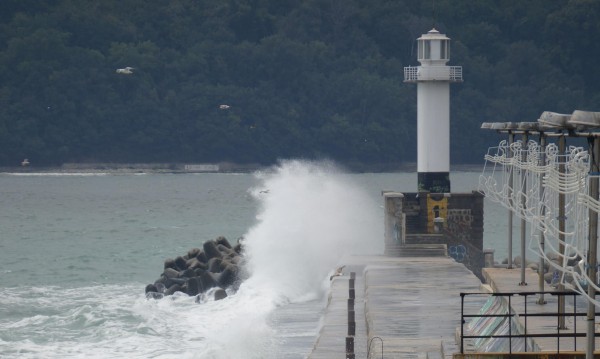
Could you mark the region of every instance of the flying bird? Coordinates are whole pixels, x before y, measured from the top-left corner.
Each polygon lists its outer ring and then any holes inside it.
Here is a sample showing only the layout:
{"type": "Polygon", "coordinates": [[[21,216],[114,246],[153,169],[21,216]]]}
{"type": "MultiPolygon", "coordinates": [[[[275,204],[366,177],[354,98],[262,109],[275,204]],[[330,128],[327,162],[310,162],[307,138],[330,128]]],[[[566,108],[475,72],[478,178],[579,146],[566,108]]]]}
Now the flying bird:
{"type": "Polygon", "coordinates": [[[229,109],[230,107],[229,105],[223,104],[219,106],[219,109],[224,110],[229,109]]]}
{"type": "Polygon", "coordinates": [[[337,276],[342,276],[343,274],[343,270],[345,266],[345,265],[342,266],[337,268],[335,272],[331,277],[330,275],[330,280],[337,276]]]}
{"type": "Polygon", "coordinates": [[[130,67],[126,67],[124,68],[120,68],[116,70],[116,73],[123,74],[133,74],[133,70],[136,68],[130,67]]]}

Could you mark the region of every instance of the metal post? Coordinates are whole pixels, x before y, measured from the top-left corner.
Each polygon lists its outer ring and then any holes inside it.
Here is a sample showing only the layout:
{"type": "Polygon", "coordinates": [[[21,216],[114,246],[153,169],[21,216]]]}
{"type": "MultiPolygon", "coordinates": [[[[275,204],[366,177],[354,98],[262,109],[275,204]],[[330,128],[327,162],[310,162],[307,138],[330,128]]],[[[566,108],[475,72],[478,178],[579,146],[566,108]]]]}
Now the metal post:
{"type": "MultiPolygon", "coordinates": [[[[521,169],[521,177],[522,181],[521,196],[522,215],[521,222],[521,280],[519,284],[521,286],[526,286],[527,284],[525,278],[526,256],[526,223],[525,214],[526,198],[525,193],[527,189],[526,171],[521,169]]],[[[522,152],[522,157],[521,159],[524,163],[527,159],[526,148],[527,150],[528,135],[526,131],[522,138],[523,143],[522,152]]]]}
{"type": "MultiPolygon", "coordinates": [[[[525,326],[524,331],[526,335],[528,333],[527,322],[528,317],[527,314],[527,294],[525,294],[523,295],[524,301],[524,318],[525,326]]],[[[524,344],[525,352],[527,352],[527,346],[528,340],[527,342],[527,337],[524,337],[524,344]]]]}
{"type": "MultiPolygon", "coordinates": [[[[512,253],[513,235],[513,212],[511,208],[508,211],[508,263],[507,268],[512,270],[513,266],[513,257],[512,253]]],[[[510,207],[514,208],[512,199],[512,195],[514,182],[514,166],[511,165],[509,176],[508,198],[510,207]]],[[[515,155],[512,152],[512,146],[511,146],[514,141],[514,135],[511,131],[509,134],[509,154],[511,158],[515,155]]]]}
{"type": "MultiPolygon", "coordinates": [[[[594,359],[595,339],[595,306],[592,301],[595,297],[595,289],[594,285],[597,285],[597,249],[598,227],[598,213],[590,208],[589,211],[588,253],[587,258],[588,266],[587,270],[588,280],[587,292],[590,299],[588,303],[587,320],[587,330],[586,334],[587,342],[586,359],[594,359]]],[[[595,200],[598,200],[599,188],[598,175],[600,170],[598,161],[600,160],[600,138],[588,138],[590,147],[589,153],[591,154],[591,166],[589,175],[590,197],[595,200]]]]}
{"type": "MultiPolygon", "coordinates": [[[[557,330],[557,334],[558,334],[556,338],[557,340],[557,353],[560,353],[560,330],[562,329],[560,323],[561,318],[560,320],[561,314],[560,316],[560,311],[557,307],[558,311],[557,320],[558,321],[557,330]]],[[[559,299],[557,303],[557,306],[560,307],[560,297],[564,295],[563,294],[559,294],[558,297],[559,299]]]]}
{"type": "MultiPolygon", "coordinates": [[[[537,304],[546,304],[544,297],[544,293],[545,282],[544,278],[545,270],[545,261],[543,255],[540,258],[538,268],[538,281],[540,294],[538,298],[537,304]]],[[[539,163],[540,167],[545,165],[545,159],[546,139],[543,133],[540,131],[540,152],[539,163]]],[[[539,233],[540,249],[541,253],[545,255],[545,237],[544,232],[540,228],[539,233]]],[[[543,201],[544,191],[543,180],[543,176],[540,176],[539,181],[539,197],[540,201],[543,201]]],[[[545,206],[541,206],[541,216],[544,222],[546,221],[545,216],[545,206]]]]}
{"type": "Polygon", "coordinates": [[[511,298],[512,294],[508,296],[508,312],[509,316],[508,317],[509,337],[509,354],[512,355],[512,311],[511,298]]]}
{"type": "Polygon", "coordinates": [[[576,301],[577,293],[573,294],[573,330],[575,335],[574,338],[574,349],[576,352],[577,348],[577,330],[576,321],[577,317],[576,308],[577,308],[576,301]]]}
{"type": "Polygon", "coordinates": [[[355,312],[354,308],[355,294],[355,273],[353,276],[351,273],[351,277],[349,280],[349,295],[347,312],[348,330],[348,336],[355,336],[356,331],[355,312]]]}
{"type": "Polygon", "coordinates": [[[464,326],[465,322],[464,317],[464,307],[465,293],[460,293],[461,299],[461,327],[460,331],[461,331],[460,335],[461,339],[460,348],[460,353],[464,355],[464,326]]]}
{"type": "MultiPolygon", "coordinates": [[[[558,200],[558,207],[559,239],[559,250],[561,263],[564,261],[565,249],[564,243],[565,237],[566,220],[565,215],[565,194],[559,191],[558,200]]],[[[565,174],[566,148],[566,137],[564,134],[559,137],[559,172],[561,176],[565,174]]],[[[559,325],[558,329],[566,329],[565,320],[565,311],[566,301],[564,295],[560,295],[558,299],[559,325]]],[[[564,292],[565,288],[563,282],[564,271],[563,273],[561,270],[558,288],[558,292],[564,292]]]]}

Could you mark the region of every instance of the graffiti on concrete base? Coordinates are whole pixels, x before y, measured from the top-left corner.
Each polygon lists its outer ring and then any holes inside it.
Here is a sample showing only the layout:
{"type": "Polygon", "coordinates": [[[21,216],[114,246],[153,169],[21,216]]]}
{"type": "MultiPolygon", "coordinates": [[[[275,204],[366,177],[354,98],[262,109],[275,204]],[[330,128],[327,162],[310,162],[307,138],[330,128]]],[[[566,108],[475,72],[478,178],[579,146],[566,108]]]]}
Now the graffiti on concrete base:
{"type": "Polygon", "coordinates": [[[455,237],[464,241],[470,240],[471,234],[471,228],[473,220],[473,217],[470,209],[449,209],[447,215],[447,230],[455,237]]]}
{"type": "Polygon", "coordinates": [[[457,245],[455,246],[450,246],[449,249],[449,254],[455,261],[459,262],[463,262],[467,256],[467,251],[465,246],[463,245],[457,245]]]}

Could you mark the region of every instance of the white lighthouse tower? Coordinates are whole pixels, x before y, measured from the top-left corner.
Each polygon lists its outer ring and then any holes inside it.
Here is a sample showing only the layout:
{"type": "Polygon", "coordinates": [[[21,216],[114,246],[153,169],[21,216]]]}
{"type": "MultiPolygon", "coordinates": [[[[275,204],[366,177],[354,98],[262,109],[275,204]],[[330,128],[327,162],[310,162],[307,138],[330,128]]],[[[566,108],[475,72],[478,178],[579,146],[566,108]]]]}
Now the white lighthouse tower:
{"type": "Polygon", "coordinates": [[[450,188],[449,172],[450,168],[450,123],[449,119],[450,99],[449,84],[453,82],[462,82],[462,66],[445,66],[449,60],[450,48],[450,39],[434,28],[427,33],[418,38],[418,60],[422,66],[404,68],[404,82],[417,83],[417,131],[418,153],[417,167],[418,175],[418,190],[434,193],[450,193],[450,188]]]}

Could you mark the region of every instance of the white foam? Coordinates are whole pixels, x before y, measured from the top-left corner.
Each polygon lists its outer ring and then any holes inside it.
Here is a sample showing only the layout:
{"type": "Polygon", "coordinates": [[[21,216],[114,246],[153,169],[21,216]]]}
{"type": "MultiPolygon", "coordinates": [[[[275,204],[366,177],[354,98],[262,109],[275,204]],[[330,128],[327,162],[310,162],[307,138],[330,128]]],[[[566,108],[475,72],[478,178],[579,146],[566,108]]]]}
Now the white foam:
{"type": "Polygon", "coordinates": [[[258,174],[263,182],[258,190],[251,191],[261,202],[258,222],[245,236],[251,278],[243,285],[261,287],[289,300],[296,300],[302,297],[312,299],[318,296],[322,282],[338,264],[342,257],[349,254],[373,254],[382,252],[381,224],[378,215],[378,205],[358,186],[345,176],[331,163],[316,163],[295,160],[283,162],[270,172],[258,174]]]}
{"type": "Polygon", "coordinates": [[[298,348],[318,327],[316,315],[313,329],[306,321],[306,313],[323,303],[326,288],[323,284],[345,254],[381,253],[382,227],[377,215],[378,207],[363,190],[330,164],[287,161],[269,171],[257,174],[261,182],[253,192],[260,203],[257,222],[245,235],[250,278],[245,281],[236,294],[219,301],[209,300],[199,305],[192,296],[176,295],[159,300],[147,300],[143,293],[144,283],[132,283],[121,285],[97,285],[74,288],[51,286],[0,288],[0,342],[2,358],[175,358],[295,358],[308,356],[310,348],[298,348]],[[286,308],[285,317],[288,333],[279,329],[276,316],[282,308],[286,308]]]}

